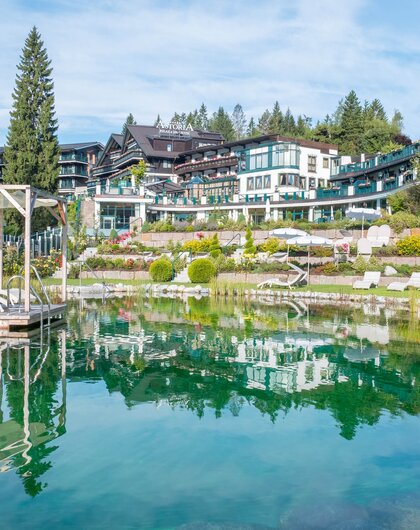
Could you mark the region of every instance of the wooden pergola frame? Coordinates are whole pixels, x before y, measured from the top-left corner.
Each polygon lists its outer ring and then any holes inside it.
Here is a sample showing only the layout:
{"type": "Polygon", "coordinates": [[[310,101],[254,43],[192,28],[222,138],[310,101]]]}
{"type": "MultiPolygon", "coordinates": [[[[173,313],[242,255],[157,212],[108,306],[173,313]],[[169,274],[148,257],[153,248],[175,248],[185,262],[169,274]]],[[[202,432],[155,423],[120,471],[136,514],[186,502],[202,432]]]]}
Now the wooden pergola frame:
{"type": "Polygon", "coordinates": [[[66,299],[67,281],[67,240],[68,236],[67,205],[66,199],[33,187],[29,185],[14,185],[0,184],[0,198],[5,202],[10,203],[6,206],[0,204],[0,288],[3,288],[3,265],[4,209],[16,209],[24,218],[24,301],[24,312],[30,312],[30,283],[31,261],[31,217],[35,207],[44,207],[62,226],[62,300],[64,303],[66,299]],[[12,195],[18,191],[23,192],[24,196],[24,206],[12,195]]]}

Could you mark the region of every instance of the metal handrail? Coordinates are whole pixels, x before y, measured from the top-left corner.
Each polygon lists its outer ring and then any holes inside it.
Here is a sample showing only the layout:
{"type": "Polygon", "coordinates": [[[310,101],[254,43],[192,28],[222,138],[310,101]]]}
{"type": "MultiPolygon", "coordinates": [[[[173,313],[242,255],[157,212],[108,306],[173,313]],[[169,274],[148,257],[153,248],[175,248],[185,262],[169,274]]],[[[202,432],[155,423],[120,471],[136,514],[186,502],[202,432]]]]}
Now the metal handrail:
{"type": "Polygon", "coordinates": [[[230,245],[235,239],[239,237],[239,246],[242,246],[240,245],[241,241],[241,235],[242,234],[238,233],[234,235],[227,243],[223,245],[223,249],[224,248],[230,245]]]}
{"type": "MultiPolygon", "coordinates": [[[[51,301],[40,276],[35,266],[31,264],[30,269],[34,272],[35,276],[38,281],[40,285],[41,291],[44,296],[46,300],[48,309],[47,316],[47,325],[50,326],[51,320],[51,301]]],[[[37,294],[32,286],[30,286],[30,290],[34,293],[35,298],[39,301],[41,300],[40,296],[37,294]]],[[[43,313],[42,306],[43,308],[43,302],[41,302],[41,313],[43,313]]],[[[23,268],[23,266],[21,270],[20,272],[22,272],[23,268]]]]}
{"type": "Polygon", "coordinates": [[[181,251],[177,257],[173,260],[171,261],[172,267],[172,276],[171,280],[173,281],[175,277],[175,264],[181,259],[182,255],[188,252],[187,262],[191,262],[192,255],[192,251],[190,250],[188,251],[181,251]]]}
{"type": "Polygon", "coordinates": [[[80,271],[79,275],[80,283],[80,288],[81,286],[81,274],[83,265],[85,265],[88,269],[94,276],[97,279],[101,282],[105,290],[106,289],[109,293],[111,290],[110,288],[103,279],[99,278],[94,270],[88,265],[86,261],[80,261],[80,271]]]}
{"type": "Polygon", "coordinates": [[[19,306],[22,302],[22,298],[21,295],[22,289],[21,284],[22,286],[22,281],[24,281],[24,277],[21,275],[14,275],[9,278],[6,285],[7,297],[7,309],[10,309],[10,285],[13,280],[18,279],[20,280],[20,282],[18,290],[19,295],[18,302],[19,306]]]}

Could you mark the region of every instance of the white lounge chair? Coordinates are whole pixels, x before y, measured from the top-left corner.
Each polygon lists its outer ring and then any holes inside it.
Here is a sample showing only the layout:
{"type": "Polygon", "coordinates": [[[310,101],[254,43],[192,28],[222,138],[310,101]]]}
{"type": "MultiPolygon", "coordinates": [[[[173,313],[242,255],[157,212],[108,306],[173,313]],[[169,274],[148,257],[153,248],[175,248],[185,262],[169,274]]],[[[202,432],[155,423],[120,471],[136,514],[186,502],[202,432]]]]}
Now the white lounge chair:
{"type": "Polygon", "coordinates": [[[389,245],[390,240],[391,236],[391,230],[390,226],[386,225],[383,225],[378,227],[378,246],[385,246],[389,245]]]}
{"type": "Polygon", "coordinates": [[[407,282],[393,282],[389,284],[387,290],[392,291],[399,291],[401,292],[410,287],[417,289],[420,289],[420,273],[418,272],[414,272],[411,276],[407,282]]]}
{"type": "Polygon", "coordinates": [[[356,289],[369,289],[372,287],[377,287],[379,283],[381,275],[381,272],[371,271],[367,272],[365,272],[363,280],[359,280],[355,282],[354,281],[353,288],[356,289]]]}
{"type": "Polygon", "coordinates": [[[380,247],[388,245],[390,240],[391,234],[391,228],[387,225],[383,225],[381,226],[371,226],[368,230],[367,235],[367,239],[371,244],[372,247],[380,247]]]}
{"type": "Polygon", "coordinates": [[[371,257],[372,253],[372,246],[371,241],[365,238],[362,238],[357,241],[357,254],[365,258],[365,259],[369,259],[371,257]]]}
{"type": "Polygon", "coordinates": [[[287,287],[291,289],[293,287],[299,283],[303,282],[307,276],[307,272],[293,264],[289,263],[287,264],[298,273],[290,280],[284,281],[277,278],[273,278],[260,283],[256,286],[260,289],[264,287],[270,287],[274,286],[281,287],[287,287]]]}

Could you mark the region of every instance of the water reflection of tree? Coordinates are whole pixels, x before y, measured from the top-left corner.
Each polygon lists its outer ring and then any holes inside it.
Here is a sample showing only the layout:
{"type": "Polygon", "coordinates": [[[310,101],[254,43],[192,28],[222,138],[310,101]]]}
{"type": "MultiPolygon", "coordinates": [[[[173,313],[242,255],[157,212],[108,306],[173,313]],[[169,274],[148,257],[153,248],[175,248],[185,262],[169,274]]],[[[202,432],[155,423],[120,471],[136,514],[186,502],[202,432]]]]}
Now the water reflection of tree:
{"type": "MultiPolygon", "coordinates": [[[[345,340],[331,346],[329,356],[337,368],[332,383],[314,389],[291,393],[280,391],[263,390],[247,386],[246,366],[231,362],[235,355],[235,349],[232,344],[232,334],[242,339],[252,335],[246,325],[242,331],[237,329],[229,331],[220,329],[213,325],[209,301],[201,306],[197,301],[192,304],[188,316],[193,324],[202,315],[208,324],[197,333],[191,325],[175,326],[163,322],[149,323],[139,314],[142,327],[154,338],[147,351],[177,351],[176,356],[166,358],[164,363],[160,361],[145,361],[140,370],[128,361],[127,350],[121,345],[107,360],[101,355],[96,363],[96,373],[105,380],[108,390],[122,392],[129,407],[139,403],[164,400],[173,407],[181,407],[192,411],[201,417],[210,409],[218,418],[228,410],[237,416],[245,405],[251,405],[275,422],[280,414],[286,414],[293,407],[312,407],[330,412],[337,422],[342,436],[351,440],[361,425],[375,425],[384,410],[395,416],[404,411],[414,415],[419,412],[417,394],[411,383],[413,379],[413,364],[406,365],[404,370],[399,369],[397,360],[391,370],[386,365],[377,367],[373,362],[353,363],[344,358],[345,340]],[[159,337],[164,330],[166,338],[164,342],[159,337]],[[204,328],[205,338],[199,338],[204,328]],[[344,377],[347,381],[339,380],[339,376],[344,377]]],[[[178,302],[171,301],[164,304],[174,318],[182,315],[178,302]]],[[[301,355],[298,351],[278,358],[285,363],[299,361],[301,355]]],[[[263,339],[271,333],[254,333],[254,338],[263,339]]],[[[249,320],[252,326],[252,316],[249,309],[245,315],[249,320]]],[[[158,302],[154,301],[154,310],[158,309],[158,302]]],[[[317,355],[321,356],[325,354],[321,349],[317,355]]]]}
{"type": "Polygon", "coordinates": [[[61,379],[57,340],[52,340],[50,350],[41,369],[38,374],[40,351],[39,347],[34,347],[29,350],[29,364],[32,368],[29,372],[29,386],[27,406],[25,402],[25,394],[23,350],[12,350],[9,355],[3,354],[2,367],[5,377],[7,402],[10,416],[9,427],[13,421],[17,424],[13,435],[17,439],[8,441],[16,444],[18,448],[10,458],[11,464],[21,478],[26,492],[31,496],[36,496],[46,487],[41,478],[51,466],[50,456],[57,447],[51,444],[51,440],[65,433],[65,403],[57,400],[57,393],[61,379]],[[26,405],[29,425],[28,451],[18,449],[23,445],[20,439],[24,430],[26,405]]]}

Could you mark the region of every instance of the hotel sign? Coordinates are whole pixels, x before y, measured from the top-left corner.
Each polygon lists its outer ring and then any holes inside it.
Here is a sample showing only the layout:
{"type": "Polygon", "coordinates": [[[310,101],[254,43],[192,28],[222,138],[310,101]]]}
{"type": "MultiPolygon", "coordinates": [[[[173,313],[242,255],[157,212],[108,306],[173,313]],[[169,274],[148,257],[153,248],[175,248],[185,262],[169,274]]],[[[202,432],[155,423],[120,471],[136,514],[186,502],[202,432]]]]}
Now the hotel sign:
{"type": "Polygon", "coordinates": [[[185,135],[190,136],[190,133],[194,130],[191,124],[189,124],[184,128],[180,127],[180,125],[176,123],[173,123],[165,124],[161,121],[158,122],[157,127],[159,130],[159,134],[168,134],[185,135]]]}

